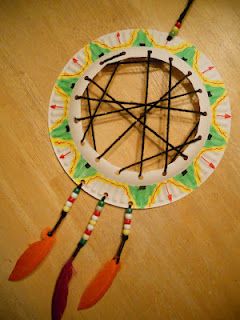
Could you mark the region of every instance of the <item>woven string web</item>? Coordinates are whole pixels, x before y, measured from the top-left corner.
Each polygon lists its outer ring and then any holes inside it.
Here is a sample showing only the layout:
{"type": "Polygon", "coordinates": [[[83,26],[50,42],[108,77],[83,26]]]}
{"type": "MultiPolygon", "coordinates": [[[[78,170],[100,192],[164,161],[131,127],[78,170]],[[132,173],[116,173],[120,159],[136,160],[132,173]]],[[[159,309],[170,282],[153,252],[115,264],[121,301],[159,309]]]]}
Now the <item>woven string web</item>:
{"type": "Polygon", "coordinates": [[[169,63],[161,62],[168,65],[168,86],[166,91],[155,101],[149,101],[149,84],[150,66],[153,61],[151,57],[151,51],[149,50],[146,58],[124,60],[108,64],[113,67],[109,78],[105,87],[102,86],[93,79],[85,77],[86,81],[100,91],[100,97],[91,97],[88,86],[84,95],[78,95],[74,98],[77,100],[80,99],[87,102],[88,115],[80,118],[75,118],[75,122],[83,121],[87,121],[81,142],[84,143],[88,133],[91,133],[93,147],[97,152],[97,146],[95,130],[95,120],[98,118],[109,118],[109,115],[116,114],[120,116],[129,115],[131,119],[131,124],[115,138],[111,142],[99,155],[96,160],[98,160],[107,155],[114,146],[118,145],[128,132],[137,126],[141,126],[141,148],[138,161],[129,164],[119,169],[119,174],[125,170],[137,166],[139,170],[138,174],[141,179],[142,176],[144,163],[156,158],[164,157],[164,162],[163,175],[167,175],[168,165],[176,160],[178,156],[182,157],[185,161],[189,158],[184,152],[185,147],[200,140],[201,136],[195,137],[197,130],[200,116],[206,116],[206,112],[202,112],[198,110],[192,110],[177,106],[173,106],[175,101],[184,96],[189,96],[201,91],[201,89],[195,90],[193,88],[189,91],[180,94],[174,95],[173,91],[191,75],[191,71],[181,77],[178,81],[173,84],[173,59],[169,57],[169,63]],[[132,64],[140,64],[144,64],[146,77],[145,84],[144,101],[140,102],[127,101],[123,101],[115,98],[109,91],[110,84],[112,84],[116,75],[120,65],[132,64]],[[181,144],[175,145],[171,143],[169,134],[171,126],[172,116],[175,112],[180,113],[192,113],[198,116],[197,122],[192,125],[192,128],[187,136],[181,144]],[[165,133],[163,136],[149,125],[147,120],[154,110],[165,110],[167,114],[165,133]],[[164,144],[164,150],[144,158],[144,154],[146,143],[146,132],[150,133],[156,137],[160,141],[164,144]],[[112,110],[108,111],[102,110],[102,105],[106,103],[111,106],[112,110]],[[137,109],[141,111],[140,116],[132,112],[137,109]],[[96,102],[96,108],[93,110],[91,103],[96,102]]]}

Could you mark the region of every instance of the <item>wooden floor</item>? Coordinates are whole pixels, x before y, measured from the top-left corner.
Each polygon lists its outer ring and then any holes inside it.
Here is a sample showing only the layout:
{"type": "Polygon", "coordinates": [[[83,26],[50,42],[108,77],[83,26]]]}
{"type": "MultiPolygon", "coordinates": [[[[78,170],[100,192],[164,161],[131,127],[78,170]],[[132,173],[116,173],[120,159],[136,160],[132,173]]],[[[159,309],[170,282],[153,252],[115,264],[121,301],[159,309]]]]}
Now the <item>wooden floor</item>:
{"type": "MultiPolygon", "coordinates": [[[[55,157],[48,137],[47,120],[48,101],[54,81],[67,60],[85,44],[103,34],[122,29],[141,27],[169,31],[185,4],[184,0],[140,0],[33,1],[1,0],[0,5],[0,33],[1,125],[0,135],[1,151],[0,171],[1,191],[1,216],[0,239],[1,256],[0,287],[0,320],[41,320],[50,319],[51,298],[56,278],[63,263],[68,257],[86,224],[96,201],[84,193],[58,234],[58,243],[38,271],[24,281],[13,283],[6,281],[17,258],[28,244],[39,239],[40,232],[45,226],[54,224],[61,206],[74,185],[63,172],[55,157]]],[[[63,319],[99,319],[132,320],[159,319],[184,320],[193,319],[240,320],[240,147],[239,143],[240,107],[240,59],[240,0],[196,0],[179,35],[193,43],[211,59],[219,69],[229,91],[232,106],[233,122],[230,142],[222,162],[216,171],[201,188],[183,199],[169,206],[135,213],[134,226],[123,257],[122,269],[110,291],[99,304],[87,311],[77,312],[76,307],[83,289],[102,264],[112,256],[118,244],[122,218],[122,210],[108,206],[90,243],[74,263],[77,273],[72,281],[67,308],[63,319]]]]}

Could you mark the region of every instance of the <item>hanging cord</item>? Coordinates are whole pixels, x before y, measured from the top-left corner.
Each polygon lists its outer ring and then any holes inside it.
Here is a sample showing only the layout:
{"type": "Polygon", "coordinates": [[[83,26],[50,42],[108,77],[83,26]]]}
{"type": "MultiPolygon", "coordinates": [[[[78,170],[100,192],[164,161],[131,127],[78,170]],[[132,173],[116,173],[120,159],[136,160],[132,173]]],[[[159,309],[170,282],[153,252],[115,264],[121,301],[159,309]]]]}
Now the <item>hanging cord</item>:
{"type": "Polygon", "coordinates": [[[71,208],[73,204],[77,198],[81,190],[84,183],[83,179],[78,186],[74,188],[71,194],[67,200],[61,212],[61,214],[58,220],[55,225],[52,229],[52,230],[48,232],[48,236],[51,237],[56,232],[63,220],[67,215],[71,208]]]}
{"type": "Polygon", "coordinates": [[[183,11],[180,15],[175,24],[169,33],[167,39],[167,41],[171,41],[179,32],[180,29],[182,25],[183,20],[185,17],[190,7],[194,0],[188,0],[187,4],[183,11]]]}

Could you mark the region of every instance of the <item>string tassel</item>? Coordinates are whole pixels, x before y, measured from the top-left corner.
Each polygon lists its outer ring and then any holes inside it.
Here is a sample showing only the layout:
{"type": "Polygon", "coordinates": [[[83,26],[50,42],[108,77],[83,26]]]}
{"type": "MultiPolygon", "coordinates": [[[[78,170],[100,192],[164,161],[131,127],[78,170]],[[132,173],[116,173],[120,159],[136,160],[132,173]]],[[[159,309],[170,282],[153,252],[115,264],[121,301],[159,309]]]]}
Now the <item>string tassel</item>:
{"type": "Polygon", "coordinates": [[[117,274],[120,269],[120,257],[126,241],[128,240],[128,236],[130,232],[132,217],[132,203],[130,203],[128,208],[125,211],[124,222],[122,234],[122,239],[116,254],[113,259],[106,263],[104,266],[97,274],[87,287],[82,295],[78,306],[78,310],[85,309],[89,308],[96,304],[105,294],[111,286],[117,274]]]}
{"type": "Polygon", "coordinates": [[[105,203],[104,201],[107,195],[106,193],[98,203],[84,233],[76,247],[70,259],[66,262],[61,271],[57,279],[52,299],[52,320],[60,320],[63,314],[67,304],[68,291],[69,284],[72,278],[73,272],[73,267],[72,263],[78,254],[80,250],[84,247],[88,240],[100,215],[105,203]]]}
{"type": "Polygon", "coordinates": [[[41,263],[51,250],[54,244],[56,239],[55,234],[58,228],[69,211],[79,194],[83,183],[83,181],[76,187],[75,187],[71,195],[67,200],[62,210],[61,215],[57,222],[53,228],[48,227],[42,231],[41,236],[42,240],[34,243],[30,245],[20,257],[16,263],[15,267],[10,275],[8,280],[12,281],[16,281],[20,280],[24,278],[34,271],[38,266],[41,263]]]}
{"type": "Polygon", "coordinates": [[[52,228],[47,228],[42,231],[41,236],[42,240],[36,242],[30,245],[20,257],[17,261],[15,266],[13,270],[8,279],[8,280],[13,281],[17,281],[23,279],[36,269],[37,267],[43,260],[48,254],[51,250],[55,242],[55,236],[49,236],[48,233],[51,229],[52,228]]]}

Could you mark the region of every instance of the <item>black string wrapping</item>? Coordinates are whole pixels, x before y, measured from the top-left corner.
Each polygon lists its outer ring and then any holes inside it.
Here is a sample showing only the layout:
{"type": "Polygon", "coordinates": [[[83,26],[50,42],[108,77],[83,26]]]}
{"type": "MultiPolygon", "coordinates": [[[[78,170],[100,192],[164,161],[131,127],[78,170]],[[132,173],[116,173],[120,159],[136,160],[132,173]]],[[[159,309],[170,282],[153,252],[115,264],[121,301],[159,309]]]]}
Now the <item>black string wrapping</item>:
{"type": "MultiPolygon", "coordinates": [[[[89,117],[92,118],[91,107],[89,96],[89,90],[88,85],[86,89],[86,90],[88,106],[89,117]]],[[[93,121],[91,124],[91,128],[92,138],[93,142],[94,150],[97,150],[96,145],[95,135],[94,130],[93,121]]]]}
{"type": "Polygon", "coordinates": [[[146,78],[146,82],[145,99],[144,114],[143,119],[144,117],[143,123],[142,136],[141,153],[140,168],[139,173],[139,177],[143,176],[142,175],[143,164],[143,160],[145,144],[145,138],[146,124],[147,104],[148,96],[149,78],[150,59],[150,58],[152,51],[148,51],[147,67],[146,78]]]}
{"type": "Polygon", "coordinates": [[[165,175],[167,174],[168,158],[168,152],[169,142],[170,124],[170,118],[171,100],[171,94],[170,90],[172,81],[172,58],[169,58],[169,75],[168,92],[169,90],[168,99],[167,119],[166,134],[167,140],[166,144],[165,155],[165,163],[163,173],[163,175],[165,175]]]}
{"type": "MultiPolygon", "coordinates": [[[[147,72],[145,94],[145,99],[144,103],[140,103],[129,101],[121,101],[116,99],[108,93],[108,88],[114,77],[120,64],[123,64],[129,61],[109,63],[115,66],[105,88],[102,87],[92,79],[85,77],[85,79],[98,88],[102,93],[101,98],[91,98],[89,95],[89,91],[87,86],[86,92],[86,96],[75,96],[76,100],[80,99],[87,100],[88,106],[89,116],[78,118],[74,118],[75,122],[85,120],[89,120],[89,122],[81,140],[83,142],[90,127],[93,141],[94,148],[96,151],[96,141],[95,139],[93,122],[95,118],[109,115],[115,113],[121,113],[123,112],[128,114],[135,120],[130,124],[128,128],[121,133],[97,158],[100,159],[116,145],[138,122],[142,125],[141,160],[119,169],[119,173],[127,169],[136,165],[140,165],[139,174],[140,178],[142,175],[144,162],[159,156],[165,155],[165,161],[163,173],[167,175],[167,168],[169,161],[169,151],[175,151],[175,155],[170,162],[171,163],[179,156],[183,157],[186,161],[187,156],[182,152],[185,146],[198,141],[202,138],[200,137],[188,141],[193,134],[197,127],[198,123],[197,123],[183,143],[177,146],[172,145],[169,140],[170,120],[170,112],[175,111],[199,114],[201,116],[207,116],[206,112],[185,109],[173,107],[171,105],[171,100],[196,93],[202,93],[201,89],[195,90],[173,96],[175,95],[171,94],[173,90],[187,78],[191,75],[191,72],[185,75],[172,86],[172,61],[169,61],[169,79],[168,90],[157,100],[152,102],[148,102],[149,77],[151,57],[151,51],[148,51],[148,58],[142,61],[147,64],[147,72]],[[153,108],[160,109],[164,109],[168,111],[167,118],[166,139],[161,136],[157,132],[147,125],[147,115],[153,108]],[[145,131],[146,129],[163,141],[166,145],[165,150],[144,159],[145,135],[145,131]],[[97,112],[103,102],[109,103],[120,107],[121,109],[114,110],[106,112],[98,113],[97,112]],[[143,113],[138,117],[129,110],[139,108],[144,108],[143,113]],[[97,101],[98,103],[94,113],[91,112],[91,108],[90,101],[97,101]],[[160,105],[163,101],[167,101],[167,106],[160,105]],[[130,107],[126,107],[125,105],[130,105],[130,107]],[[104,98],[106,95],[109,99],[104,98]]],[[[128,63],[134,63],[132,60],[128,63]]]]}

